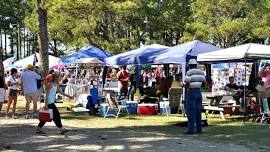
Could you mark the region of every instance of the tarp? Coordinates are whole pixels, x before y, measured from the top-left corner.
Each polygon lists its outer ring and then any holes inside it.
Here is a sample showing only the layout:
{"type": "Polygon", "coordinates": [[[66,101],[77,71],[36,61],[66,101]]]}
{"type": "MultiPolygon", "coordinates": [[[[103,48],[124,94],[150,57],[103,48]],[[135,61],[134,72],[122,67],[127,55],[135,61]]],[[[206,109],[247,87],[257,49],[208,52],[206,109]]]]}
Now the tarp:
{"type": "Polygon", "coordinates": [[[106,57],[108,57],[112,56],[112,54],[101,49],[93,46],[86,46],[88,47],[83,47],[80,51],[75,53],[61,58],[60,61],[61,64],[65,64],[65,65],[69,64],[74,61],[78,59],[87,58],[96,58],[103,62],[106,57]]]}
{"type": "Polygon", "coordinates": [[[227,61],[232,61],[247,60],[266,59],[270,59],[270,47],[269,45],[265,45],[250,43],[242,45],[241,45],[220,50],[212,52],[200,54],[198,56],[198,61],[204,62],[227,61]]]}
{"type": "MultiPolygon", "coordinates": [[[[34,54],[32,55],[31,55],[25,58],[15,62],[14,63],[13,65],[16,67],[19,67],[24,68],[29,64],[33,64],[35,59],[35,54],[34,54]]],[[[53,66],[58,64],[60,59],[60,58],[52,56],[53,55],[49,55],[49,67],[51,68],[53,66]]],[[[38,52],[37,54],[36,52],[37,62],[38,60],[37,64],[40,61],[39,56],[38,52]]]]}
{"type": "Polygon", "coordinates": [[[220,48],[207,43],[202,42],[198,40],[193,40],[195,41],[188,42],[172,47],[168,48],[164,53],[156,57],[154,63],[157,64],[181,64],[186,63],[187,56],[191,56],[196,58],[198,54],[206,52],[210,52],[222,49],[220,48]]]}
{"type": "Polygon", "coordinates": [[[165,52],[165,51],[168,47],[163,45],[155,44],[151,44],[153,45],[149,45],[141,47],[137,49],[133,50],[106,58],[105,61],[107,64],[112,65],[138,65],[149,64],[153,64],[157,56],[165,52]]]}

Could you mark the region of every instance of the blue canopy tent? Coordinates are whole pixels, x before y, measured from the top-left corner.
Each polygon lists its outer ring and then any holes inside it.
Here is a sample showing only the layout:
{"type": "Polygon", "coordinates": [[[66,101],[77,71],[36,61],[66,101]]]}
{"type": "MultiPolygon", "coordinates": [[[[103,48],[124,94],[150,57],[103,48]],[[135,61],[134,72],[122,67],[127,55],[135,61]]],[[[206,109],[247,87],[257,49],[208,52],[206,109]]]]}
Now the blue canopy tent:
{"type": "Polygon", "coordinates": [[[140,74],[141,65],[146,64],[153,64],[153,62],[155,59],[155,57],[163,53],[168,47],[163,45],[155,44],[151,44],[153,45],[149,45],[141,47],[137,49],[133,50],[123,53],[110,57],[109,57],[105,59],[106,64],[111,65],[137,65],[136,68],[136,84],[137,88],[139,86],[140,74]]]}
{"type": "Polygon", "coordinates": [[[156,57],[161,54],[163,54],[168,47],[163,45],[155,44],[151,44],[153,45],[149,45],[141,47],[137,49],[133,50],[123,53],[110,57],[106,58],[105,61],[107,64],[112,65],[136,65],[149,64],[153,64],[154,60],[155,62],[155,57],[156,57]]]}
{"type": "Polygon", "coordinates": [[[196,58],[198,54],[208,52],[216,51],[222,49],[220,48],[207,43],[202,42],[198,40],[193,40],[195,41],[188,42],[172,47],[168,48],[165,52],[157,56],[153,62],[153,63],[158,64],[180,64],[188,62],[188,59],[192,58],[196,58]]]}
{"type": "MultiPolygon", "coordinates": [[[[190,59],[194,58],[196,59],[198,55],[198,54],[208,52],[216,51],[222,49],[220,48],[207,43],[202,42],[198,40],[193,40],[195,41],[188,42],[172,47],[168,48],[164,53],[159,55],[160,56],[155,57],[155,61],[152,63],[159,64],[181,64],[182,75],[183,79],[185,77],[186,69],[186,63],[188,63],[190,59]]],[[[185,88],[183,91],[183,94],[185,94],[185,88]]],[[[184,101],[186,97],[184,95],[184,101]]]]}
{"type": "Polygon", "coordinates": [[[108,57],[112,56],[112,54],[105,51],[99,48],[92,46],[88,46],[86,47],[82,47],[80,51],[70,55],[63,57],[60,59],[60,63],[64,64],[66,65],[71,63],[78,59],[87,58],[96,58],[103,62],[106,57],[108,57]]]}

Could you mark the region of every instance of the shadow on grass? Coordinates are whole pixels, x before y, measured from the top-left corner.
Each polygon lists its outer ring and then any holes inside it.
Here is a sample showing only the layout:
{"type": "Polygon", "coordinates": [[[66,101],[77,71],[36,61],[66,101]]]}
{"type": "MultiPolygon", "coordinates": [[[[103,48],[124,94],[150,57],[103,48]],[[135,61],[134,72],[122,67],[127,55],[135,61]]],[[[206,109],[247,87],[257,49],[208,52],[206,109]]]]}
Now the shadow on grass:
{"type": "MultiPolygon", "coordinates": [[[[257,123],[245,121],[244,123],[243,118],[239,117],[240,119],[237,118],[227,119],[227,121],[220,121],[216,120],[212,121],[212,120],[208,121],[209,125],[208,126],[203,128],[204,133],[199,136],[195,136],[194,138],[199,139],[206,141],[211,141],[215,142],[226,143],[226,144],[230,143],[247,146],[247,147],[260,151],[269,151],[270,149],[270,136],[270,129],[269,125],[264,125],[257,123]]],[[[183,121],[178,121],[174,122],[170,122],[167,124],[171,125],[175,125],[181,123],[186,123],[183,121]]],[[[174,134],[175,132],[170,130],[170,134],[174,134]]]]}
{"type": "Polygon", "coordinates": [[[245,125],[237,124],[213,125],[204,128],[204,133],[199,135],[189,136],[184,135],[186,128],[177,126],[173,123],[160,126],[139,126],[123,127],[121,126],[113,128],[71,128],[71,131],[65,135],[59,135],[57,130],[53,127],[45,127],[44,130],[47,134],[43,135],[35,134],[35,126],[29,124],[21,125],[11,124],[13,125],[2,125],[0,128],[0,142],[1,140],[0,150],[36,151],[53,151],[57,149],[57,151],[116,151],[148,151],[152,150],[159,151],[173,151],[186,150],[182,142],[187,139],[190,140],[204,140],[213,143],[219,143],[226,144],[230,143],[247,146],[256,151],[266,151],[270,150],[270,145],[268,142],[270,139],[270,132],[269,127],[250,123],[245,125]],[[165,142],[173,143],[171,147],[166,146],[165,142]]]}
{"type": "Polygon", "coordinates": [[[0,127],[1,140],[0,149],[1,150],[32,151],[75,151],[148,151],[146,150],[165,151],[169,150],[172,151],[179,151],[175,149],[180,148],[178,143],[180,142],[178,138],[162,137],[152,133],[146,133],[146,132],[157,129],[156,127],[146,128],[141,130],[140,127],[127,127],[105,128],[72,128],[70,132],[66,133],[66,135],[59,135],[56,129],[49,127],[45,127],[44,131],[47,133],[43,135],[35,134],[35,126],[29,125],[14,125],[4,125],[0,127]],[[176,143],[173,147],[170,148],[162,144],[165,141],[170,141],[176,143]]]}

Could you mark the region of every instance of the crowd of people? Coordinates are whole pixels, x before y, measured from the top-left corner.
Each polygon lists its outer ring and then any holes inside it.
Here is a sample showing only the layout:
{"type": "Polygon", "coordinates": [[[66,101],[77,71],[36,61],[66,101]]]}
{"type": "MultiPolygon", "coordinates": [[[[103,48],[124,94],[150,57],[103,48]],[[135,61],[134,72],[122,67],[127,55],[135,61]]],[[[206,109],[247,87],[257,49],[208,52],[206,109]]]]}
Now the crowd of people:
{"type": "MultiPolygon", "coordinates": [[[[182,80],[182,74],[171,68],[171,75],[166,77],[163,70],[160,67],[154,68],[143,69],[140,74],[140,79],[136,78],[136,74],[129,71],[126,66],[121,66],[118,68],[107,67],[105,73],[101,67],[97,67],[88,69],[80,70],[71,69],[59,71],[50,70],[46,76],[42,76],[38,66],[28,65],[25,70],[18,70],[14,68],[7,72],[5,72],[2,63],[0,66],[0,110],[2,110],[3,101],[7,100],[6,114],[6,118],[11,118],[16,119],[16,107],[18,94],[25,95],[25,118],[36,117],[42,101],[44,104],[44,109],[52,109],[54,115],[53,120],[61,133],[65,133],[67,130],[63,128],[60,117],[60,113],[54,103],[56,102],[56,93],[60,93],[70,98],[74,98],[76,96],[76,92],[69,87],[76,84],[95,85],[102,85],[104,80],[103,74],[106,74],[105,83],[116,82],[118,83],[119,93],[130,100],[134,100],[135,93],[139,92],[141,96],[160,97],[168,97],[168,92],[171,87],[179,88],[183,87],[187,88],[186,108],[189,121],[189,129],[187,133],[194,133],[194,124],[197,123],[197,132],[200,133],[201,129],[199,124],[201,120],[200,114],[202,109],[201,104],[202,96],[200,91],[203,83],[207,83],[204,72],[197,68],[197,63],[190,64],[190,69],[187,73],[187,76],[182,80]],[[33,103],[33,112],[30,114],[30,104],[33,103]],[[140,82],[138,87],[136,82],[138,79],[140,82]]],[[[268,107],[263,110],[265,111],[269,111],[268,101],[270,96],[269,92],[270,76],[269,64],[259,72],[259,78],[256,88],[263,104],[268,107]]],[[[236,92],[243,88],[234,84],[234,77],[230,77],[229,82],[224,88],[225,91],[230,92],[236,92]]],[[[43,133],[42,128],[46,122],[40,122],[38,126],[38,133],[43,133]]],[[[239,99],[232,98],[238,103],[239,99]]],[[[229,99],[224,99],[225,102],[229,99]]],[[[146,101],[151,102],[151,100],[146,101]]]]}
{"type": "MultiPolygon", "coordinates": [[[[0,83],[0,92],[1,96],[0,101],[0,110],[2,109],[2,105],[5,100],[9,101],[8,102],[6,112],[6,118],[16,118],[16,110],[17,98],[18,94],[24,95],[26,100],[25,109],[25,118],[36,117],[38,110],[40,107],[40,102],[44,102],[44,94],[48,85],[52,80],[52,77],[55,71],[51,69],[46,76],[41,76],[40,70],[38,66],[29,65],[23,70],[19,70],[13,68],[9,71],[4,71],[3,64],[1,68],[0,83]],[[33,111],[31,114],[29,111],[31,102],[33,105],[33,111]],[[10,110],[12,110],[12,114],[10,115],[10,110]]],[[[139,91],[140,91],[141,95],[158,97],[162,95],[167,98],[168,95],[168,91],[170,87],[181,87],[181,74],[176,74],[174,79],[174,76],[165,77],[164,72],[159,67],[155,69],[145,69],[141,71],[139,91]]],[[[103,69],[99,67],[87,69],[81,70],[70,69],[59,71],[61,79],[59,84],[62,91],[69,96],[76,97],[76,90],[70,86],[74,86],[75,84],[96,85],[102,85],[102,79],[103,69]]],[[[129,72],[125,65],[118,68],[107,67],[105,83],[118,82],[118,86],[121,94],[132,100],[137,89],[136,82],[136,74],[129,72]]]]}

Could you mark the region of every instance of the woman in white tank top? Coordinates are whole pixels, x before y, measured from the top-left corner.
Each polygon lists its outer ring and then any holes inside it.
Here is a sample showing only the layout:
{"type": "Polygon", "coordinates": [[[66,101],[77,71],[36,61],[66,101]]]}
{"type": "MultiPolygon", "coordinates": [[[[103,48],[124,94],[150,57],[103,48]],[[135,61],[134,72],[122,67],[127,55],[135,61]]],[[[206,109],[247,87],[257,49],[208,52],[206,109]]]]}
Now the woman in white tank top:
{"type": "MultiPolygon", "coordinates": [[[[62,91],[59,85],[61,80],[61,78],[60,73],[56,72],[55,71],[52,75],[52,80],[48,84],[46,87],[46,91],[45,106],[45,110],[49,109],[48,108],[53,110],[53,120],[55,124],[58,128],[61,134],[68,132],[68,130],[64,128],[63,128],[61,120],[60,114],[57,107],[55,105],[55,100],[57,91],[66,96],[70,98],[74,98],[73,97],[66,94],[62,91]]],[[[47,122],[40,121],[38,125],[38,128],[36,133],[44,133],[42,130],[42,128],[45,124],[47,122]]]]}

